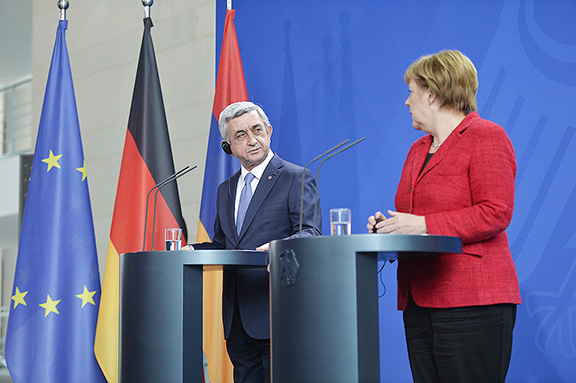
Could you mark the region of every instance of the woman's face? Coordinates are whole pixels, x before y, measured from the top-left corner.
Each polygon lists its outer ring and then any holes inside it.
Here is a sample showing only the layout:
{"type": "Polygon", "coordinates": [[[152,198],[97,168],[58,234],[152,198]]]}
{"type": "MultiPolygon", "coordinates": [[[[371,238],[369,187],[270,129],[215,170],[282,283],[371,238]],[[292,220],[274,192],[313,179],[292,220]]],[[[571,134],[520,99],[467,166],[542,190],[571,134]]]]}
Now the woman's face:
{"type": "Polygon", "coordinates": [[[413,127],[418,130],[426,131],[426,124],[430,122],[430,114],[431,110],[430,105],[431,93],[428,89],[420,87],[414,80],[410,80],[408,85],[410,94],[406,100],[404,105],[409,106],[413,121],[413,127]]]}

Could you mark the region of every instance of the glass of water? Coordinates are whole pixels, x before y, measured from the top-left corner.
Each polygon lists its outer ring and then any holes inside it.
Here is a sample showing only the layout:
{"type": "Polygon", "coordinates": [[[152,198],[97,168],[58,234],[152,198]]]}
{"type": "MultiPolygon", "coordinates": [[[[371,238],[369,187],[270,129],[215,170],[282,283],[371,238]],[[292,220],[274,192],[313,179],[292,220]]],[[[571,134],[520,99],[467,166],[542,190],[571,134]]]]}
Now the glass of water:
{"type": "Polygon", "coordinates": [[[351,213],[350,209],[346,208],[337,208],[330,210],[331,235],[351,235],[351,213]]]}
{"type": "Polygon", "coordinates": [[[165,228],[165,251],[174,251],[181,250],[182,236],[182,229],[178,228],[165,228]]]}

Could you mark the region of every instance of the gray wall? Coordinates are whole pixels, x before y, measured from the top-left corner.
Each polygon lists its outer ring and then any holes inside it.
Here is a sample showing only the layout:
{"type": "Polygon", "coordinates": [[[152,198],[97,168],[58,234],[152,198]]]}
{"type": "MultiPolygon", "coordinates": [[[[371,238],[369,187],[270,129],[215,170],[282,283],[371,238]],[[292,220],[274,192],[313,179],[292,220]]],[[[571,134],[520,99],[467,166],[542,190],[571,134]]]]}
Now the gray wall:
{"type": "MultiPolygon", "coordinates": [[[[72,1],[67,12],[68,26],[67,41],[75,90],[91,198],[99,260],[103,276],[110,229],[137,64],[143,31],[144,8],[139,0],[72,1]]],[[[211,0],[157,0],[151,8],[151,17],[155,25],[152,31],[176,169],[189,165],[198,165],[198,169],[178,181],[183,212],[190,233],[195,237],[198,220],[209,126],[211,119],[214,85],[215,3],[211,0]]],[[[32,69],[33,75],[33,136],[35,141],[59,16],[56,1],[33,0],[33,17],[32,69]]]]}

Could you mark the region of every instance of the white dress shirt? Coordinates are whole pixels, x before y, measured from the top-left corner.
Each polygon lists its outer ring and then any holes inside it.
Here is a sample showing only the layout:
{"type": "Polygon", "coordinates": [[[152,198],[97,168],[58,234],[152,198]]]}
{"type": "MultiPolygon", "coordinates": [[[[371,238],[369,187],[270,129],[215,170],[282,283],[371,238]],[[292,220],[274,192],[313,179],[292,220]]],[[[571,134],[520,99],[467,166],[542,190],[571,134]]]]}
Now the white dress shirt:
{"type": "MultiPolygon", "coordinates": [[[[255,177],[252,181],[250,185],[252,190],[253,196],[257,186],[262,176],[265,169],[271,160],[274,155],[273,150],[269,150],[268,154],[264,161],[255,167],[250,171],[255,177]]],[[[237,185],[236,189],[235,208],[235,222],[236,222],[239,203],[240,199],[240,195],[244,184],[244,180],[246,176],[249,172],[243,167],[241,167],[241,173],[237,185]]]]}

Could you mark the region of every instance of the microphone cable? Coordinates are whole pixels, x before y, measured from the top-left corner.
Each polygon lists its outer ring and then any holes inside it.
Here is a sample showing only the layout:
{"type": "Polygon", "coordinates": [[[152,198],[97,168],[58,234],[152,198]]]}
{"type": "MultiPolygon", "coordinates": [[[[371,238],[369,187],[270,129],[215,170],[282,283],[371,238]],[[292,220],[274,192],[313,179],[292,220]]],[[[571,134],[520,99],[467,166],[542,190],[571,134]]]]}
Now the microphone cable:
{"type": "Polygon", "coordinates": [[[381,294],[379,294],[378,299],[379,299],[385,296],[387,292],[387,288],[386,285],[383,280],[383,270],[388,262],[389,261],[384,260],[384,261],[378,272],[378,277],[383,289],[383,293],[381,294]]]}

